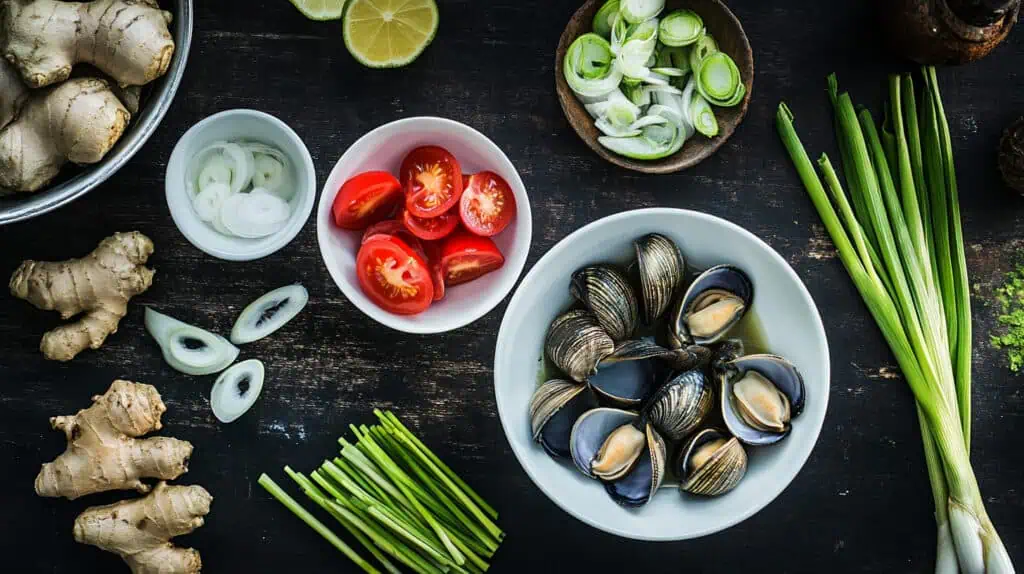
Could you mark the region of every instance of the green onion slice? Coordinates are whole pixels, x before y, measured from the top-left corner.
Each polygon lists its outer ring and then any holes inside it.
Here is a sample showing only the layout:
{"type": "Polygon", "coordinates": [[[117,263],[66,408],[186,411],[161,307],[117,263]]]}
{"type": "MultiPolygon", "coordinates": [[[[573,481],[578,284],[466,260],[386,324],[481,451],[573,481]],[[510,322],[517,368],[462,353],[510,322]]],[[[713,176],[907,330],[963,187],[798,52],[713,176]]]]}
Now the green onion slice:
{"type": "Polygon", "coordinates": [[[609,43],[597,34],[589,33],[581,36],[573,42],[566,54],[564,62],[564,74],[569,87],[581,97],[592,98],[603,96],[616,89],[622,79],[622,73],[616,64],[609,43]]]}
{"type": "Polygon", "coordinates": [[[741,82],[739,70],[732,58],[723,52],[718,52],[702,60],[695,73],[697,88],[701,95],[714,105],[725,107],[733,106],[741,102],[745,93],[745,87],[741,82]]]}
{"type": "Polygon", "coordinates": [[[659,15],[663,10],[665,6],[665,0],[622,0],[620,4],[620,12],[628,23],[635,24],[645,22],[659,15]]]}
{"type": "Polygon", "coordinates": [[[698,93],[692,99],[688,107],[687,113],[690,121],[698,132],[708,137],[713,137],[717,135],[719,130],[716,118],[713,110],[707,100],[698,93]]]}
{"type": "Polygon", "coordinates": [[[612,28],[620,11],[620,0],[607,0],[596,13],[592,24],[593,32],[607,39],[611,37],[612,28]]]}
{"type": "Polygon", "coordinates": [[[691,71],[696,72],[700,66],[701,62],[708,57],[719,52],[718,44],[711,35],[704,35],[690,47],[689,60],[691,71]]]}
{"type": "Polygon", "coordinates": [[[680,47],[689,45],[696,42],[705,35],[705,28],[702,18],[692,10],[682,9],[671,13],[661,20],[659,27],[659,38],[664,45],[672,47],[680,47]]]}

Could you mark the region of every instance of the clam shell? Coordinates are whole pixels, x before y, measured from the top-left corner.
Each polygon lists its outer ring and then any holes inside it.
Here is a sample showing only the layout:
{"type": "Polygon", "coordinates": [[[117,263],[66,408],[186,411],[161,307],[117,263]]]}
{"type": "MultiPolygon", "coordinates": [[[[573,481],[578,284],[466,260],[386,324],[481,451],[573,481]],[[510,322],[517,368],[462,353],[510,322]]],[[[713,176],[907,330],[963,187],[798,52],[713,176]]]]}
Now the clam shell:
{"type": "Polygon", "coordinates": [[[570,442],[572,429],[577,419],[585,412],[597,406],[596,399],[586,385],[559,379],[553,379],[542,384],[535,392],[531,400],[529,412],[533,439],[541,444],[546,451],[553,456],[566,458],[570,456],[570,442]]]}
{"type": "Polygon", "coordinates": [[[749,370],[753,370],[773,383],[789,399],[790,418],[795,419],[803,410],[805,399],[805,386],[802,376],[794,365],[782,357],[768,354],[746,355],[727,363],[728,372],[720,376],[720,395],[719,400],[725,425],[733,435],[745,444],[754,445],[764,445],[776,443],[786,437],[792,429],[788,424],[783,432],[775,432],[760,430],[749,425],[738,412],[731,386],[749,370]]]}
{"type": "Polygon", "coordinates": [[[592,462],[609,435],[616,429],[635,420],[638,415],[633,412],[618,409],[601,407],[589,410],[577,419],[571,431],[570,446],[571,457],[578,470],[588,477],[596,479],[591,469],[592,462]]]}
{"type": "Polygon", "coordinates": [[[683,282],[685,270],[685,260],[677,245],[671,239],[659,234],[650,234],[638,239],[634,242],[638,265],[641,301],[644,323],[653,325],[670,305],[678,288],[683,282]]]}
{"type": "Polygon", "coordinates": [[[596,371],[599,362],[614,351],[616,345],[591,312],[580,309],[573,309],[559,316],[550,324],[545,343],[545,349],[549,357],[560,370],[577,382],[583,382],[596,371]]]}
{"type": "Polygon", "coordinates": [[[570,284],[570,294],[585,305],[594,315],[600,324],[615,342],[630,338],[637,327],[639,319],[637,297],[627,278],[621,271],[609,265],[595,265],[582,268],[573,274],[570,284]]]}
{"type": "Polygon", "coordinates": [[[694,431],[706,418],[715,405],[713,387],[700,370],[692,370],[680,374],[667,382],[658,389],[646,409],[648,420],[666,437],[672,440],[681,440],[694,431]]]}
{"type": "Polygon", "coordinates": [[[589,382],[594,391],[608,403],[626,408],[637,408],[654,391],[658,383],[667,374],[666,370],[676,358],[675,353],[658,345],[647,338],[622,342],[616,347],[615,351],[602,360],[597,369],[597,373],[590,377],[589,382]]]}
{"type": "Polygon", "coordinates": [[[606,490],[616,503],[629,507],[635,507],[647,504],[660,487],[664,477],[666,468],[667,448],[665,442],[649,423],[646,427],[647,441],[647,448],[629,474],[618,480],[604,483],[606,490]]]}
{"type": "Polygon", "coordinates": [[[753,303],[754,294],[753,285],[746,273],[732,265],[720,265],[708,269],[699,275],[693,282],[682,297],[676,300],[669,318],[669,337],[671,346],[676,347],[691,343],[709,345],[723,338],[742,318],[753,303]],[[721,291],[733,294],[743,302],[741,309],[712,334],[701,336],[692,336],[687,326],[688,318],[694,310],[694,304],[708,291],[721,291]]]}
{"type": "Polygon", "coordinates": [[[703,465],[690,473],[689,468],[689,459],[699,447],[710,441],[729,436],[715,429],[707,429],[695,435],[681,449],[677,467],[677,471],[681,479],[680,487],[682,491],[704,496],[717,496],[732,490],[744,476],[747,468],[747,456],[740,442],[734,437],[729,438],[724,444],[719,447],[703,465]]]}

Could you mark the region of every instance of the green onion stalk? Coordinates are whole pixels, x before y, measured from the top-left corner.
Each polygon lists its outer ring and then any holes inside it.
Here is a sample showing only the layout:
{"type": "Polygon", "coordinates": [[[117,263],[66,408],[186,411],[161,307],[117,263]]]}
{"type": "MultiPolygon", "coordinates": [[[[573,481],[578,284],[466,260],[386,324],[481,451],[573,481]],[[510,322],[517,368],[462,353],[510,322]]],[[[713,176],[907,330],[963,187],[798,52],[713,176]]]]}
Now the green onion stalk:
{"type": "Polygon", "coordinates": [[[778,132],[852,279],[895,356],[915,398],[938,527],[936,573],[1011,573],[1014,567],[986,511],[970,460],[971,310],[952,144],[934,67],[923,69],[924,85],[919,106],[911,76],[891,76],[884,121],[878,129],[868,109],[856,109],[848,93],[840,93],[834,74],[828,82],[847,191],[826,154],[817,161],[825,186],[820,179],[795,130],[793,112],[781,102],[776,117],[778,132]]]}

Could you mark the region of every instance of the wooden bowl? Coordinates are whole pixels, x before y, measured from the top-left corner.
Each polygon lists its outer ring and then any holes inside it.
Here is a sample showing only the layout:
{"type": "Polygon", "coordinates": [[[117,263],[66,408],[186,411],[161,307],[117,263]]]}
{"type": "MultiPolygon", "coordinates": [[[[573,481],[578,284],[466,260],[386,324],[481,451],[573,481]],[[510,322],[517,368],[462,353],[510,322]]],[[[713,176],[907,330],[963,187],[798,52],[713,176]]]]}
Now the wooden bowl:
{"type": "Polygon", "coordinates": [[[555,71],[558,98],[569,122],[586,144],[609,162],[634,171],[655,174],[671,173],[691,167],[714,153],[731,135],[742,120],[747,110],[752,93],[752,83],[754,71],[752,51],[747,37],[739,21],[720,0],[668,0],[663,15],[680,8],[691,9],[701,16],[708,32],[715,38],[720,50],[728,54],[737,64],[747,92],[742,102],[735,107],[714,107],[720,133],[711,139],[698,134],[688,139],[680,151],[663,159],[651,161],[634,160],[614,153],[600,145],[597,138],[603,134],[594,126],[594,121],[566,82],[563,69],[566,52],[575,39],[592,30],[593,17],[605,0],[587,0],[571,19],[561,36],[556,54],[555,71]]]}

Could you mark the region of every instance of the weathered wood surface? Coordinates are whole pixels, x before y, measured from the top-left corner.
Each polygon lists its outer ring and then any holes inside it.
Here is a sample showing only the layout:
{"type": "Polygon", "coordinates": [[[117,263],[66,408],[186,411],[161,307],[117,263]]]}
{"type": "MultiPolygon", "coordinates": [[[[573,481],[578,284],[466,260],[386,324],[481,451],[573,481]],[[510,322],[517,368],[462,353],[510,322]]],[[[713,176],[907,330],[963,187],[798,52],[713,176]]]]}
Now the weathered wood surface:
{"type": "MultiPolygon", "coordinates": [[[[64,449],[63,436],[48,429],[47,416],[75,412],[118,376],[155,384],[168,402],[165,433],[195,442],[194,462],[182,482],[203,484],[216,498],[206,527],[181,541],[200,548],[208,572],[357,571],[254,484],[262,470],[280,476],[283,463],[307,470],[329,453],[348,422],[368,422],[372,406],[394,408],[499,509],[509,538],[495,559],[494,572],[746,572],[928,572],[935,552],[931,502],[912,403],[890,355],[839,262],[773,131],[774,106],[784,97],[812,154],[833,148],[824,76],[833,70],[859,102],[877,106],[885,74],[902,66],[881,51],[867,3],[854,1],[730,2],[751,37],[757,70],[751,111],[732,139],[717,154],[690,171],[670,176],[642,176],[608,165],[586,147],[567,124],[554,96],[553,52],[563,26],[578,5],[574,0],[441,0],[441,30],[433,46],[412,67],[397,71],[365,71],[345,53],[339,23],[308,23],[284,0],[197,1],[196,33],[186,78],[167,118],[142,152],[110,182],[76,202],[39,219],[0,229],[0,270],[7,274],[24,258],[59,259],[88,252],[98,240],[116,230],[140,229],[155,239],[157,279],[101,351],[87,352],[70,364],[44,363],[37,349],[39,338],[58,318],[7,296],[0,298],[0,493],[4,518],[0,523],[5,572],[122,572],[117,558],[71,541],[72,518],[86,506],[118,498],[103,495],[73,502],[35,498],[31,482],[40,465],[64,449]],[[533,486],[511,454],[496,416],[491,385],[492,352],[504,305],[469,327],[437,337],[402,336],[369,321],[340,295],[320,262],[312,221],[288,247],[260,262],[241,264],[214,260],[189,245],[170,220],[163,194],[163,170],[174,143],[189,126],[213,112],[236,107],[260,108],[290,123],[310,146],[321,182],[344,149],[367,130],[395,118],[431,114],[463,121],[491,136],[519,168],[532,196],[535,235],[528,266],[571,230],[603,216],[642,206],[681,206],[724,216],[761,236],[792,264],[819,304],[831,343],[834,373],[829,413],[816,449],[797,479],[775,502],[739,526],[698,541],[668,544],[635,543],[597,532],[563,513],[533,486]],[[169,369],[142,327],[142,304],[151,304],[183,319],[226,333],[238,311],[260,293],[298,279],[311,289],[308,310],[272,338],[244,347],[243,357],[261,357],[268,364],[269,382],[254,410],[232,425],[217,425],[206,402],[212,378],[187,378],[169,369]]],[[[970,269],[975,285],[975,462],[989,510],[1018,566],[1024,565],[1024,451],[1021,446],[1024,377],[1011,377],[985,334],[995,324],[990,291],[1024,248],[1024,201],[1010,195],[998,181],[993,152],[1002,126],[1024,111],[1024,32],[1019,31],[983,62],[940,73],[957,153],[970,269]]]]}

